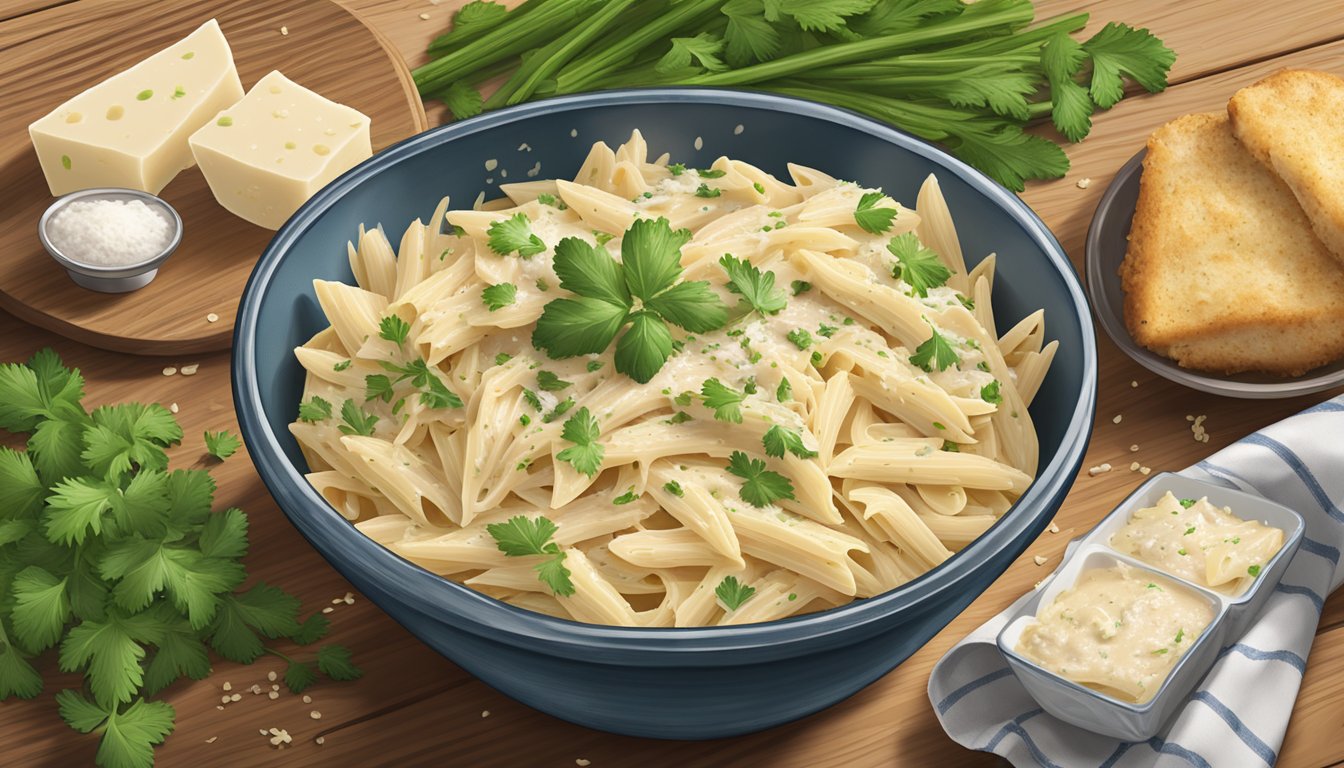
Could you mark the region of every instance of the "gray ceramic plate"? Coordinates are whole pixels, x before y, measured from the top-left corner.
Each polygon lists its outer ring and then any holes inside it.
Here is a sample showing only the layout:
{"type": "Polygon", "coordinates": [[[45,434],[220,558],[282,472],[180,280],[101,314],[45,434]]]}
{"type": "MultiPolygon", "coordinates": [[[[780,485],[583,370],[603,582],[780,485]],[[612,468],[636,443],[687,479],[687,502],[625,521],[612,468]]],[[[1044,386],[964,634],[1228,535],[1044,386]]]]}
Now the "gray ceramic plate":
{"type": "Polygon", "coordinates": [[[1230,397],[1260,399],[1286,398],[1320,391],[1344,385],[1344,360],[1318,368],[1298,377],[1287,378],[1256,374],[1223,376],[1181,368],[1174,361],[1156,354],[1140,346],[1131,338],[1123,319],[1123,293],[1118,272],[1127,248],[1127,239],[1138,196],[1144,151],[1140,151],[1120,169],[1099,203],[1091,223],[1086,240],[1085,266],[1087,289],[1093,310],[1101,326],[1118,347],[1142,366],[1163,377],[1194,389],[1230,397]]]}

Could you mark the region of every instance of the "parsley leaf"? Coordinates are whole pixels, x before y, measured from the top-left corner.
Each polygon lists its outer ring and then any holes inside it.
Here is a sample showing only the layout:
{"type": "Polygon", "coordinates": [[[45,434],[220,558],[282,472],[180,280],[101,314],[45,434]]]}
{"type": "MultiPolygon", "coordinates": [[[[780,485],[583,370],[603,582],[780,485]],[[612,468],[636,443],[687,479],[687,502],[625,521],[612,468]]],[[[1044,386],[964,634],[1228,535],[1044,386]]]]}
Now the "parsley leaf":
{"type": "Polygon", "coordinates": [[[554,269],[560,281],[560,287],[581,296],[628,308],[631,304],[631,294],[626,284],[622,264],[614,260],[604,247],[589,244],[580,238],[569,237],[561,240],[556,247],[554,269]]]}
{"type": "Polygon", "coordinates": [[[644,303],[647,308],[654,311],[666,321],[693,333],[705,333],[722,327],[727,321],[727,310],[707,281],[686,281],[676,284],[644,303]]]}
{"type": "Polygon", "coordinates": [[[496,541],[497,547],[507,556],[541,555],[548,558],[535,567],[540,580],[550,586],[554,594],[567,596],[573,594],[575,590],[570,577],[570,572],[563,564],[566,556],[556,543],[550,540],[559,528],[545,516],[530,519],[518,514],[506,522],[486,525],[487,531],[496,541]]]}
{"type": "Polygon", "coordinates": [[[665,491],[674,496],[679,497],[684,497],[684,491],[679,483],[673,479],[665,483],[663,487],[665,491]]]}
{"type": "Polygon", "coordinates": [[[811,290],[813,286],[809,282],[801,280],[793,280],[791,283],[792,292],[795,297],[811,290]]]}
{"type": "Polygon", "coordinates": [[[514,284],[506,282],[487,286],[482,292],[482,301],[488,308],[492,312],[515,303],[517,294],[517,288],[514,284]]]}
{"type": "Polygon", "coordinates": [[[736,577],[730,575],[725,577],[716,588],[715,593],[717,599],[727,611],[735,611],[751,597],[755,594],[756,588],[740,583],[736,577]]]}
{"type": "Polygon", "coordinates": [[[810,333],[804,329],[799,328],[789,331],[786,335],[787,340],[794,344],[800,350],[804,350],[813,345],[814,340],[810,333]]]}
{"type": "Polygon", "coordinates": [[[701,396],[705,405],[715,411],[716,420],[737,423],[742,423],[741,405],[746,396],[725,385],[716,378],[711,378],[704,381],[701,388],[701,396]]]}
{"type": "Polygon", "coordinates": [[[1090,132],[1094,104],[1086,88],[1075,80],[1075,75],[1080,71],[1087,56],[1081,44],[1062,31],[1051,36],[1041,48],[1041,64],[1049,83],[1052,108],[1052,119],[1055,126],[1070,141],[1079,141],[1090,132]]]}
{"type": "Polygon", "coordinates": [[[374,427],[378,420],[378,417],[365,412],[355,404],[353,400],[348,399],[342,404],[341,415],[343,423],[338,426],[339,431],[345,435],[352,435],[371,436],[374,432],[374,427]]]}
{"type": "Polygon", "coordinates": [[[793,486],[787,478],[780,474],[766,469],[766,464],[763,460],[751,458],[741,451],[733,451],[729,458],[728,473],[745,480],[739,492],[743,500],[756,507],[764,507],[783,499],[794,500],[793,486]]]}
{"type": "Polygon", "coordinates": [[[921,368],[927,372],[946,370],[959,362],[959,357],[954,346],[931,325],[931,337],[917,347],[915,352],[909,359],[911,364],[921,368]]]}
{"type": "Polygon", "coordinates": [[[242,445],[241,440],[226,429],[216,432],[205,431],[203,439],[208,453],[216,458],[223,460],[233,455],[242,445]]]}
{"type": "Polygon", "coordinates": [[[661,368],[673,351],[673,340],[667,325],[654,314],[646,311],[631,315],[631,325],[617,343],[614,360],[616,369],[639,383],[647,383],[661,368]]]}
{"type": "Polygon", "coordinates": [[[702,70],[712,72],[722,71],[728,68],[719,57],[724,45],[723,41],[714,34],[707,32],[702,32],[693,37],[671,37],[671,47],[655,65],[655,71],[661,74],[681,74],[690,70],[694,72],[702,70]],[[699,65],[699,69],[692,69],[692,59],[699,65]]]}
{"type": "Polygon", "coordinates": [[[529,258],[544,251],[547,247],[538,236],[532,233],[529,218],[524,213],[517,213],[512,217],[494,222],[487,228],[488,244],[491,250],[500,255],[506,255],[516,252],[521,258],[529,258]]]}
{"type": "Polygon", "coordinates": [[[572,382],[560,379],[556,374],[548,370],[538,370],[537,375],[538,387],[541,391],[554,392],[562,391],[572,385],[572,382]]]}
{"type": "Polygon", "coordinates": [[[775,289],[775,273],[770,271],[762,272],[749,261],[737,259],[730,254],[725,254],[718,262],[729,276],[728,288],[731,292],[741,295],[744,301],[751,309],[766,315],[775,314],[784,309],[787,304],[783,291],[775,289]]]}
{"type": "Polygon", "coordinates": [[[562,429],[562,438],[574,444],[557,453],[557,459],[570,463],[575,470],[591,477],[597,473],[601,465],[605,450],[603,445],[597,442],[601,434],[597,421],[585,406],[576,411],[574,415],[567,419],[562,429]]]}
{"type": "Polygon", "coordinates": [[[325,646],[318,651],[316,655],[317,664],[322,673],[334,681],[350,681],[362,677],[362,672],[352,661],[350,651],[343,646],[334,644],[325,646]]]}
{"type": "Polygon", "coordinates": [[[39,566],[28,566],[15,575],[9,586],[14,602],[11,618],[16,637],[25,650],[36,653],[56,644],[72,611],[66,591],[66,579],[58,578],[39,566]]]}
{"type": "Polygon", "coordinates": [[[766,454],[776,458],[783,458],[787,452],[804,459],[816,457],[817,452],[806,448],[802,440],[801,434],[796,430],[778,425],[772,425],[763,436],[763,442],[766,454]]]}
{"type": "Polygon", "coordinates": [[[154,764],[153,747],[163,742],[173,729],[174,709],[166,702],[148,702],[141,698],[122,711],[118,707],[91,703],[74,690],[63,690],[56,697],[61,717],[73,728],[84,733],[100,731],[102,736],[95,758],[96,764],[105,768],[141,768],[154,764]]]}
{"type": "Polygon", "coordinates": [[[624,268],[625,281],[631,294],[646,301],[672,285],[682,272],[680,248],[692,239],[692,233],[686,229],[673,230],[665,217],[654,220],[643,219],[635,220],[626,232],[621,245],[621,261],[624,268]]]}
{"type": "Polygon", "coordinates": [[[408,337],[411,325],[395,314],[381,319],[379,334],[380,338],[390,341],[400,346],[404,344],[408,337]]]}
{"type": "Polygon", "coordinates": [[[311,664],[290,660],[283,675],[283,679],[288,690],[295,694],[300,694],[317,681],[318,675],[311,664]]]}
{"type": "Polygon", "coordinates": [[[776,397],[778,402],[786,402],[792,400],[792,386],[787,378],[782,378],[776,390],[776,397]]]}
{"type": "Polygon", "coordinates": [[[439,94],[440,98],[452,113],[454,118],[459,120],[476,116],[483,111],[484,101],[480,92],[464,80],[457,80],[450,84],[444,91],[439,94]]]}
{"type": "Polygon", "coordinates": [[[697,188],[694,193],[696,197],[705,198],[718,198],[721,194],[721,190],[717,188],[710,188],[706,183],[701,183],[697,188]]]}
{"type": "Polygon", "coordinates": [[[1092,68],[1090,92],[1093,99],[1100,108],[1107,109],[1115,105],[1123,96],[1123,76],[1129,76],[1150,92],[1159,92],[1165,89],[1169,70],[1175,59],[1175,53],[1146,29],[1137,29],[1111,21],[1081,46],[1091,56],[1092,68]]]}
{"type": "Polygon", "coordinates": [[[313,396],[300,404],[298,416],[299,420],[308,423],[316,423],[330,418],[332,414],[332,404],[319,396],[313,396]]]}
{"type": "Polygon", "coordinates": [[[997,405],[1003,403],[1003,398],[1000,392],[1000,383],[997,379],[980,388],[980,398],[986,402],[997,405]]]}
{"type": "Polygon", "coordinates": [[[920,297],[927,297],[929,289],[944,285],[951,276],[951,270],[945,266],[933,251],[923,246],[914,233],[908,232],[891,239],[886,249],[896,257],[897,262],[893,267],[892,273],[894,277],[907,283],[920,297]]]}
{"type": "Polygon", "coordinates": [[[862,195],[853,215],[858,226],[867,232],[874,234],[880,234],[892,229],[892,221],[899,211],[895,208],[889,207],[878,207],[877,203],[886,197],[884,193],[879,191],[866,192],[862,195]]]}
{"type": "Polygon", "coordinates": [[[619,506],[629,504],[639,499],[641,495],[632,488],[631,489],[613,499],[611,504],[619,506]]]}

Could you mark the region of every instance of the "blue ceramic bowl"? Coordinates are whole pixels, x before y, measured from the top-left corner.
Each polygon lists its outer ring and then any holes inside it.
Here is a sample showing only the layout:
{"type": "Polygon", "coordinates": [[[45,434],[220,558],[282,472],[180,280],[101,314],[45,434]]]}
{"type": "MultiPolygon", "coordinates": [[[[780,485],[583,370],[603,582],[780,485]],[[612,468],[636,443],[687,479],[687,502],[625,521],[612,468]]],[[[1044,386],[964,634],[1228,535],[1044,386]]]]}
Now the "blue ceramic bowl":
{"type": "Polygon", "coordinates": [[[862,689],[911,655],[987,588],[1046,526],[1068,491],[1085,451],[1094,413],[1097,363],[1094,333],[1079,280],[1062,248],[1030,208],[998,184],[938,149],[877,122],[828,106],[771,95],[701,89],[653,89],[580,95],[520,106],[434,129],[385,150],[320,191],[278,232],[251,276],[238,311],[233,358],[234,395],[242,432],[260,475],[292,523],[337,570],[413,634],[485,682],[523,703],[575,723],[621,734],[680,739],[725,737],[765,729],[818,711],[862,689]],[[286,426],[295,416],[305,376],[291,351],[327,324],[310,287],[313,278],[352,281],[345,248],[361,222],[384,224],[394,242],[410,220],[428,217],[445,193],[461,208],[500,182],[525,180],[539,161],[539,178],[572,177],[595,140],[617,145],[638,127],[655,155],[668,150],[675,161],[702,168],[724,153],[786,178],[786,162],[800,163],[874,187],[912,205],[922,179],[935,172],[957,222],[968,260],[998,252],[994,313],[1002,329],[1040,307],[1061,350],[1031,410],[1042,444],[1039,476],[1009,515],[946,563],[896,590],[829,611],[765,624],[705,629],[640,629],[585,625],[521,610],[425,571],[369,540],[338,514],[304,480],[305,462],[286,426]]]}

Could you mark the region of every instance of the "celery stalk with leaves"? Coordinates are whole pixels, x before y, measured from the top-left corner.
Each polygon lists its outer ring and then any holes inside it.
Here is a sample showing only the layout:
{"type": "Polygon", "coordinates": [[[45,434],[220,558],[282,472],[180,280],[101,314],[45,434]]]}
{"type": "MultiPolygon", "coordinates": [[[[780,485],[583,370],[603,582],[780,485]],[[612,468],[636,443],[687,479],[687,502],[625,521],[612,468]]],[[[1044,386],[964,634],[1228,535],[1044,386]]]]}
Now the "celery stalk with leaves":
{"type": "MultiPolygon", "coordinates": [[[[166,448],[182,441],[183,433],[172,414],[160,405],[131,403],[83,407],[84,381],[79,371],[66,368],[54,352],[45,348],[24,364],[0,364],[0,429],[27,436],[26,451],[0,447],[0,700],[37,697],[45,685],[35,663],[42,654],[54,652],[61,672],[82,674],[82,686],[55,695],[61,717],[76,731],[99,734],[96,763],[107,768],[141,768],[153,764],[153,748],[172,732],[175,713],[170,704],[151,698],[180,678],[202,679],[211,673],[210,652],[232,661],[249,664],[265,652],[289,662],[283,679],[294,693],[314,683],[320,673],[333,680],[350,680],[361,676],[345,647],[327,644],[314,653],[278,650],[266,641],[285,640],[296,646],[311,646],[328,633],[328,619],[318,612],[299,621],[299,599],[260,581],[243,590],[247,575],[241,560],[248,548],[248,517],[240,509],[212,510],[215,484],[206,469],[170,470],[166,448]]],[[[241,446],[228,432],[207,432],[204,441],[209,454],[222,461],[241,446]]]]}
{"type": "Polygon", "coordinates": [[[458,118],[543,97],[611,88],[690,85],[746,88],[811,99],[867,114],[929,141],[936,142],[1014,191],[1023,191],[1025,180],[1059,178],[1068,170],[1069,160],[1058,143],[1024,129],[1049,119],[1064,140],[1076,142],[1087,136],[1095,110],[1110,108],[1124,96],[1126,79],[1152,93],[1163,90],[1176,55],[1148,31],[1112,22],[1083,42],[1072,37],[1087,25],[1085,12],[1037,22],[1030,0],[529,0],[511,10],[490,0],[475,0],[457,11],[450,31],[430,44],[431,60],[413,72],[422,97],[441,99],[458,118]],[[502,74],[505,82],[488,99],[482,98],[481,85],[502,74]]]}

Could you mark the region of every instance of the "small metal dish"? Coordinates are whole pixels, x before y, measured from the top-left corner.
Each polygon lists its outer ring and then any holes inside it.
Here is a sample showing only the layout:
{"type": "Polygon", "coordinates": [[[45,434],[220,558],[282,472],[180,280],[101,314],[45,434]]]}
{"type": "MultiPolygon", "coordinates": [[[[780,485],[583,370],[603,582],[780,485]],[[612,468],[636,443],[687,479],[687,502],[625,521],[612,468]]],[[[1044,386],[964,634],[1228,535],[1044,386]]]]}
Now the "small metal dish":
{"type": "Polygon", "coordinates": [[[44,247],[54,260],[64,268],[75,283],[89,290],[107,293],[124,293],[139,289],[153,280],[160,266],[177,249],[183,234],[183,223],[177,211],[168,203],[155,195],[143,191],[119,188],[95,188],[70,193],[55,200],[41,216],[38,226],[39,237],[44,247]],[[150,258],[134,264],[112,266],[89,264],[74,259],[61,252],[50,239],[48,229],[50,222],[55,215],[70,203],[82,200],[137,200],[163,211],[173,229],[173,235],[169,243],[161,252],[150,258]]]}
{"type": "Polygon", "coordinates": [[[1085,255],[1086,288],[1093,311],[1099,323],[1120,350],[1150,371],[1179,384],[1216,395],[1252,399],[1286,398],[1322,391],[1344,384],[1344,360],[1331,363],[1297,377],[1280,377],[1257,373],[1222,375],[1182,368],[1173,360],[1161,356],[1137,344],[1130,335],[1123,319],[1124,296],[1118,271],[1127,251],[1129,233],[1138,198],[1144,151],[1140,151],[1119,170],[1100,200],[1087,233],[1085,255]]]}

